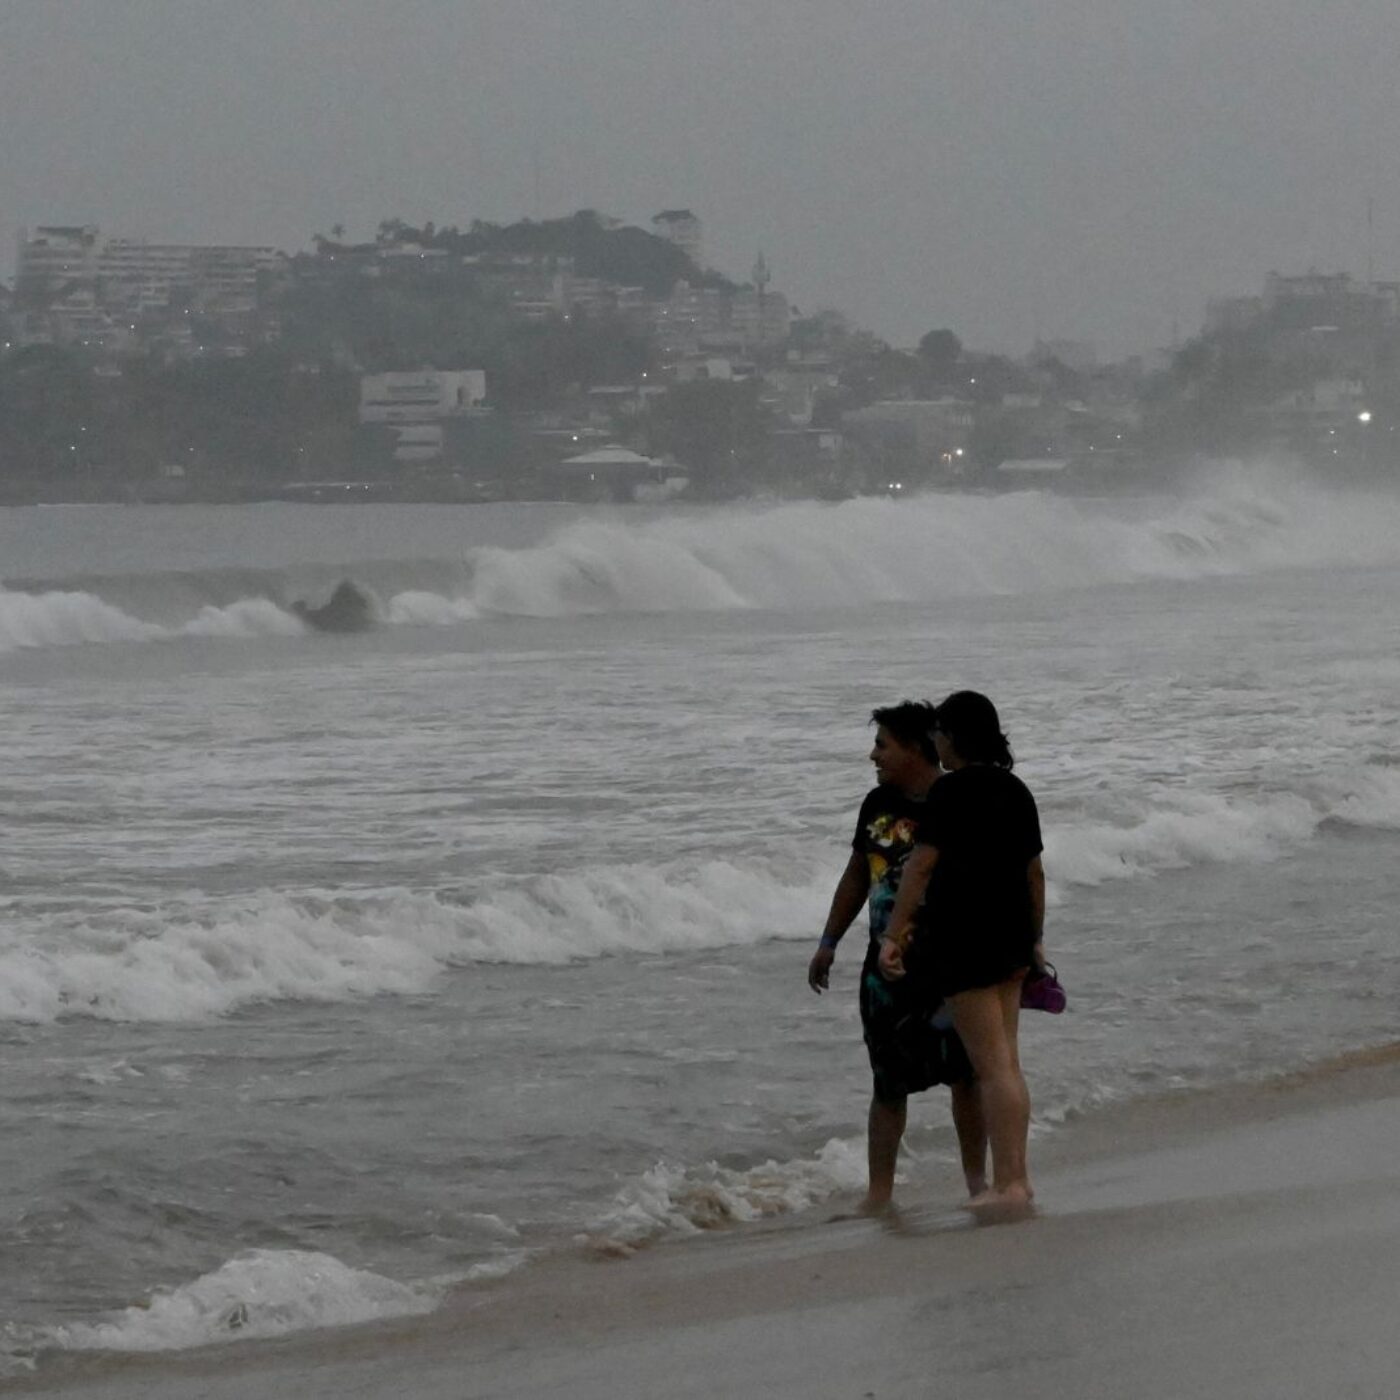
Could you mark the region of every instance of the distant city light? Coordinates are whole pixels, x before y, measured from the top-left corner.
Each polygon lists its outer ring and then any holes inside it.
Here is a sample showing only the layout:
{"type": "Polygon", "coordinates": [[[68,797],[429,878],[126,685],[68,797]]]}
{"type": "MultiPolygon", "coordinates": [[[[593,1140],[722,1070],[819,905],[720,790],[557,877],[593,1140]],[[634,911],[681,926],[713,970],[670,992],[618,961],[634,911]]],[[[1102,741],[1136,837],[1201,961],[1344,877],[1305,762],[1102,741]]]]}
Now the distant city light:
{"type": "Polygon", "coordinates": [[[1364,424],[1372,421],[1372,413],[1368,410],[1363,410],[1357,414],[1358,421],[1364,424]]]}

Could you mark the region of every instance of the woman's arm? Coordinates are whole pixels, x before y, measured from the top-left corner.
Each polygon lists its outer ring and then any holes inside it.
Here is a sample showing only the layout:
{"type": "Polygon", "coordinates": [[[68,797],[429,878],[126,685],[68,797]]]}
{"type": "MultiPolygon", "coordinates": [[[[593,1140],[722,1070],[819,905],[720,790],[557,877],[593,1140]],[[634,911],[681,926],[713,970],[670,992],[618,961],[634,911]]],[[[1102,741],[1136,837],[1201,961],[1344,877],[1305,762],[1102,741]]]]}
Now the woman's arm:
{"type": "Polygon", "coordinates": [[[879,961],[880,973],[888,980],[897,980],[904,975],[902,956],[913,936],[916,916],[923,902],[930,878],[940,855],[934,846],[916,845],[906,860],[901,875],[897,896],[881,946],[879,961]]]}
{"type": "Polygon", "coordinates": [[[1045,878],[1041,857],[1037,854],[1027,865],[1027,878],[1034,942],[1035,957],[1038,963],[1044,963],[1043,932],[1045,909],[1045,878]]]}

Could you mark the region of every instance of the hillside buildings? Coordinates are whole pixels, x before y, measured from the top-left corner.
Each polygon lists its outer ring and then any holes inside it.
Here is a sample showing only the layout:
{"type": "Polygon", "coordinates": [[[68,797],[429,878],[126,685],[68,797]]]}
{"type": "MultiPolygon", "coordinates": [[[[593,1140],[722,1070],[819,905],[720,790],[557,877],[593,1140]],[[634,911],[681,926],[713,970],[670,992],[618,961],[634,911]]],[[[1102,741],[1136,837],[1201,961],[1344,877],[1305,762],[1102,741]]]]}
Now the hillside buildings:
{"type": "MultiPolygon", "coordinates": [[[[761,258],[756,285],[736,286],[719,277],[701,284],[683,277],[661,292],[580,272],[572,255],[526,251],[455,254],[423,232],[393,226],[373,244],[347,246],[319,239],[316,254],[290,257],[270,247],[166,244],[102,236],[97,225],[40,227],[20,234],[12,320],[16,343],[67,345],[118,355],[156,350],[172,358],[240,356],[280,338],[276,299],[291,287],[343,285],[347,279],[384,280],[404,284],[455,273],[472,278],[484,294],[522,322],[541,323],[578,316],[616,316],[656,339],[672,357],[722,353],[749,355],[785,341],[791,316],[787,298],[769,287],[770,273],[761,258]]],[[[689,210],[665,210],[651,220],[654,234],[683,251],[699,277],[702,252],[700,220],[689,210]]]]}
{"type": "Polygon", "coordinates": [[[692,286],[686,281],[678,282],[669,298],[654,303],[646,319],[663,352],[676,357],[698,356],[706,352],[731,351],[746,355],[786,342],[791,318],[790,306],[783,294],[750,288],[730,289],[692,286]]]}
{"type": "Polygon", "coordinates": [[[38,228],[31,239],[26,230],[20,231],[16,279],[16,294],[22,298],[39,298],[72,283],[91,283],[96,277],[98,230],[96,226],[51,226],[38,228]]]}
{"type": "Polygon", "coordinates": [[[160,343],[176,355],[244,353],[269,331],[259,318],[262,291],[285,258],[274,249],[266,247],[157,244],[123,239],[101,240],[97,225],[75,227],[47,226],[20,235],[14,296],[15,339],[20,344],[72,345],[120,354],[160,343]]]}
{"type": "Polygon", "coordinates": [[[697,268],[702,267],[702,223],[689,209],[660,211],[651,221],[653,233],[680,248],[697,268]]]}
{"type": "Polygon", "coordinates": [[[442,458],[448,445],[447,436],[452,423],[482,409],[486,399],[486,376],[482,370],[388,372],[361,376],[358,419],[361,425],[382,425],[395,463],[434,461],[442,458]]]}
{"type": "Polygon", "coordinates": [[[570,492],[666,490],[691,467],[690,493],[718,497],[747,489],[829,496],[974,478],[985,484],[1053,480],[1057,485],[1130,479],[1152,454],[1284,452],[1322,463],[1392,461],[1400,425],[1400,283],[1358,281],[1343,273],[1270,274],[1257,294],[1211,301],[1202,334],[1168,355],[1104,365],[1088,342],[1043,339],[1022,359],[966,352],[949,330],[950,353],[894,349],[827,310],[798,319],[761,253],[744,284],[702,266],[701,221],[688,209],[656,214],[651,234],[584,211],[563,220],[441,229],[386,220],[371,243],[316,237],[314,250],[287,256],[270,247],[157,243],[103,236],[97,225],[42,226],[21,237],[14,288],[0,288],[0,357],[40,347],[68,352],[30,360],[60,367],[82,391],[93,433],[74,443],[64,423],[30,432],[31,409],[13,410],[8,436],[38,476],[83,450],[88,461],[229,462],[250,476],[275,459],[281,472],[366,471],[381,482],[458,480],[477,500],[566,484],[570,492]],[[189,370],[182,360],[249,361],[189,370]]]}
{"type": "Polygon", "coordinates": [[[842,426],[849,435],[864,443],[884,461],[913,461],[931,470],[946,469],[944,474],[961,475],[965,465],[970,466],[970,446],[975,406],[972,401],[952,396],[923,400],[907,399],[880,401],[843,415],[842,426]]]}
{"type": "Polygon", "coordinates": [[[1226,374],[1244,385],[1248,395],[1238,406],[1239,433],[1266,450],[1286,453],[1330,469],[1358,465],[1367,471],[1396,455],[1396,413],[1400,406],[1400,282],[1357,280],[1347,274],[1311,271],[1296,276],[1270,272],[1259,294],[1210,301],[1203,336],[1196,344],[1197,358],[1206,357],[1190,393],[1206,394],[1214,377],[1226,374]]]}

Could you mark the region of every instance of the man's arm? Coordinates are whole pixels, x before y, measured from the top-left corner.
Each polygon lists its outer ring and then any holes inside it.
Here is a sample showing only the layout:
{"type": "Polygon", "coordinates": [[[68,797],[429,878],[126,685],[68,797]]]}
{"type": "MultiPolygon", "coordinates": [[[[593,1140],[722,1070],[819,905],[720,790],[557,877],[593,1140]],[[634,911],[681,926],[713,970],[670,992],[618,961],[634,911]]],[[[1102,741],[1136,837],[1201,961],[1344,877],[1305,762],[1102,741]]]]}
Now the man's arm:
{"type": "Polygon", "coordinates": [[[863,853],[853,850],[836,888],[819,946],[809,965],[808,976],[809,986],[818,994],[829,985],[829,973],[837,945],[859,913],[869,894],[870,880],[868,862],[863,853]]]}
{"type": "Polygon", "coordinates": [[[901,873],[899,888],[879,953],[879,970],[886,980],[894,981],[906,975],[901,958],[913,936],[916,918],[925,896],[930,878],[937,865],[939,854],[936,847],[920,844],[915,846],[906,860],[901,873]]]}

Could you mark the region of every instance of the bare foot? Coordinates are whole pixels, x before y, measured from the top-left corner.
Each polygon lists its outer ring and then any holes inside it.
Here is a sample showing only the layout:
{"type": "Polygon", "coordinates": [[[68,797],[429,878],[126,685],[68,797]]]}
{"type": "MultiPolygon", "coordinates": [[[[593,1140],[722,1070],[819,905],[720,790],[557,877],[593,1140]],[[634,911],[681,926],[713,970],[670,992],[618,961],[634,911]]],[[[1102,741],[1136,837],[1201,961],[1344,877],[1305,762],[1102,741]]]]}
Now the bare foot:
{"type": "Polygon", "coordinates": [[[881,1218],[891,1216],[896,1212],[891,1196],[873,1196],[867,1195],[856,1208],[855,1215],[870,1218],[881,1218]]]}
{"type": "Polygon", "coordinates": [[[860,1219],[892,1219],[898,1217],[897,1209],[890,1197],[872,1197],[867,1195],[856,1205],[849,1209],[842,1210],[828,1218],[828,1223],[837,1223],[860,1219]]]}
{"type": "Polygon", "coordinates": [[[1019,1184],[1005,1188],[988,1190],[966,1202],[966,1207],[981,1221],[989,1223],[1024,1219],[1034,1213],[1032,1193],[1027,1185],[1019,1184]]]}

